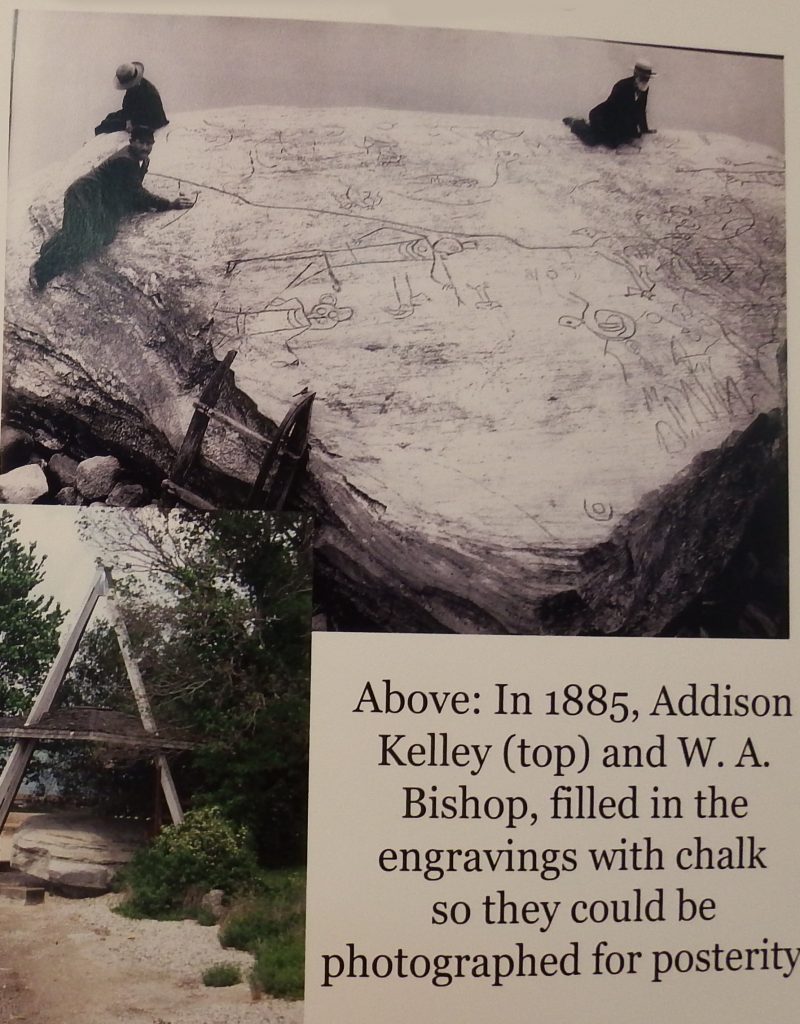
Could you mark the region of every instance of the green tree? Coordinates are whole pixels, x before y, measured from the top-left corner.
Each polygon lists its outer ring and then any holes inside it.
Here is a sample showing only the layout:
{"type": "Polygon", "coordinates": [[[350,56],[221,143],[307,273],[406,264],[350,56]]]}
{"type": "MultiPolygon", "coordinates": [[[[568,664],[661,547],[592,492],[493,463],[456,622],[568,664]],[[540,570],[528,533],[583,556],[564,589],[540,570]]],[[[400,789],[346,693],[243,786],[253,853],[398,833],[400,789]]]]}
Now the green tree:
{"type": "Polygon", "coordinates": [[[7,509],[0,512],[0,715],[24,714],[28,711],[58,650],[60,628],[64,615],[53,598],[33,594],[34,590],[44,579],[45,556],[37,556],[35,543],[26,545],[18,540],[19,523],[7,509]]]}
{"type": "MultiPolygon", "coordinates": [[[[48,762],[52,777],[56,779],[60,796],[74,804],[91,806],[99,813],[147,817],[153,810],[154,769],[150,763],[126,751],[88,743],[55,742],[48,745],[48,762]]],[[[107,619],[97,618],[85,631],[59,693],[58,708],[88,707],[110,709],[138,717],[131,687],[124,667],[115,631],[107,619]]]]}
{"type": "MultiPolygon", "coordinates": [[[[160,725],[172,724],[190,732],[197,748],[176,766],[180,792],[192,794],[192,806],[217,805],[230,820],[251,830],[262,863],[278,866],[303,861],[305,846],[308,740],[310,600],[310,527],[304,519],[253,512],[220,513],[204,516],[177,512],[168,517],[147,516],[109,517],[87,516],[85,528],[113,565],[117,589],[142,673],[160,725]]],[[[108,666],[108,644],[100,641],[71,674],[73,702],[80,702],[81,692],[90,692],[97,703],[108,666]]]]}

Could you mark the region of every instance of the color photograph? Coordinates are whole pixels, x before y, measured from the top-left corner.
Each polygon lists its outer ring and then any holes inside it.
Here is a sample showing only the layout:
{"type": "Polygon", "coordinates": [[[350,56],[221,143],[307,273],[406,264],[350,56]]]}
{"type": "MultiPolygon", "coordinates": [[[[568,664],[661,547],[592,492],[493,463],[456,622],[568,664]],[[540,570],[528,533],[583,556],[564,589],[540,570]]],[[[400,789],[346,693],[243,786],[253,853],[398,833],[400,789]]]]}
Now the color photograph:
{"type": "Polygon", "coordinates": [[[239,1024],[266,1019],[296,1024],[302,1021],[307,815],[310,624],[310,532],[305,519],[254,512],[197,512],[7,506],[0,518],[0,1021],[156,1021],[239,1024]]]}

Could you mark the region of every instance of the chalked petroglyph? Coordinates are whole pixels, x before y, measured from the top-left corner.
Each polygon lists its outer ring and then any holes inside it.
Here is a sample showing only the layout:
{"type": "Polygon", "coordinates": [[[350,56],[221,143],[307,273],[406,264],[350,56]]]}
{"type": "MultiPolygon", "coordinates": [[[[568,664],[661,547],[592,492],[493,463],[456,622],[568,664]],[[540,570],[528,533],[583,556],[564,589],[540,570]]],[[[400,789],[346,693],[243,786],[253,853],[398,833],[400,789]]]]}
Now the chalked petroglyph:
{"type": "Polygon", "coordinates": [[[168,320],[171,338],[202,338],[218,358],[236,346],[235,381],[266,417],[278,422],[294,394],[315,391],[311,470],[324,496],[368,503],[380,528],[413,532],[462,553],[505,552],[518,573],[603,540],[645,495],[674,479],[699,453],[714,449],[758,414],[784,404],[779,354],[785,339],[784,193],[780,154],[730,137],[666,131],[614,152],[583,147],[560,123],[381,111],[242,108],[176,117],[153,149],[148,185],[162,194],[198,196],[192,210],[132,221],[102,256],[33,297],[26,286],[27,266],[59,215],[65,185],[100,158],[113,140],[97,140],[39,181],[34,192],[12,208],[6,317],[13,326],[6,385],[43,403],[61,391],[29,359],[32,338],[115,380],[173,446],[179,443],[198,382],[186,379],[158,332],[168,320]],[[149,311],[125,321],[116,298],[153,273],[159,284],[136,292],[149,311]],[[180,378],[157,383],[164,363],[180,378]]]}

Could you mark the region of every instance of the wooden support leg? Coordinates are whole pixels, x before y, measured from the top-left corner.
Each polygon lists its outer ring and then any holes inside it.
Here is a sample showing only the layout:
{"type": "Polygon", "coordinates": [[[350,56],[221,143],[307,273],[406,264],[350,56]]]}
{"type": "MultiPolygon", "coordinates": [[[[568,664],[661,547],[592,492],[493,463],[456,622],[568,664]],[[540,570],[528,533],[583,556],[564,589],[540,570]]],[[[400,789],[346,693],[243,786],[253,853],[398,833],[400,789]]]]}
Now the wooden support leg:
{"type": "MultiPolygon", "coordinates": [[[[108,595],[106,603],[106,612],[115,630],[120,649],[144,729],[147,733],[156,734],[157,728],[143,681],[131,644],[127,628],[116,604],[112,597],[108,595]]],[[[173,823],[182,823],[183,813],[170,768],[164,754],[159,752],[155,759],[163,790],[173,823]]]]}
{"type": "Polygon", "coordinates": [[[16,797],[35,746],[34,741],[25,739],[16,742],[0,777],[0,833],[4,826],[13,803],[16,797]]]}
{"type": "MultiPolygon", "coordinates": [[[[35,725],[41,718],[52,706],[89,620],[100,597],[107,593],[109,582],[105,569],[99,571],[79,611],[63,641],[55,660],[26,720],[26,725],[35,725]]],[[[16,743],[0,778],[0,833],[4,826],[35,747],[34,740],[23,739],[16,743]]]]}
{"type": "Polygon", "coordinates": [[[183,812],[174,782],[170,767],[164,754],[158,754],[156,758],[156,762],[159,769],[161,781],[161,786],[164,793],[173,823],[180,824],[184,819],[183,812]]]}

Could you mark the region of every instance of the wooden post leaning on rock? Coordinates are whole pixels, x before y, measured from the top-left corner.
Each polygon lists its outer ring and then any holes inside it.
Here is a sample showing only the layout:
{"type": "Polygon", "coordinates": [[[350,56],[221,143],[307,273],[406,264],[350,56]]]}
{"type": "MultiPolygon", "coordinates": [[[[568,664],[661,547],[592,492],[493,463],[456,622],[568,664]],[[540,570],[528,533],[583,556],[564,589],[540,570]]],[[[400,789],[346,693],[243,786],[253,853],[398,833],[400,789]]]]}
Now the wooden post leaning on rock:
{"type": "Polygon", "coordinates": [[[209,420],[208,408],[213,408],[219,398],[225,378],[236,355],[236,350],[229,350],[220,363],[202,391],[182,444],[178,452],[170,473],[169,482],[181,486],[198,458],[209,420]]]}
{"type": "Polygon", "coordinates": [[[316,393],[310,392],[301,396],[289,409],[266,453],[250,493],[248,505],[270,511],[282,511],[286,506],[298,477],[305,469],[308,459],[308,440],[311,410],[316,393]]]}
{"type": "Polygon", "coordinates": [[[247,499],[246,507],[268,511],[283,511],[291,499],[297,482],[307,465],[311,409],[315,396],[314,392],[301,393],[289,408],[272,439],[259,433],[241,422],[215,408],[226,377],[237,352],[231,349],[219,364],[194,404],[194,412],[171,469],[169,477],[162,481],[162,489],[165,493],[191,507],[204,511],[216,511],[216,506],[185,485],[194,466],[200,461],[203,441],[210,421],[232,430],[247,439],[264,445],[266,449],[247,499]]]}

